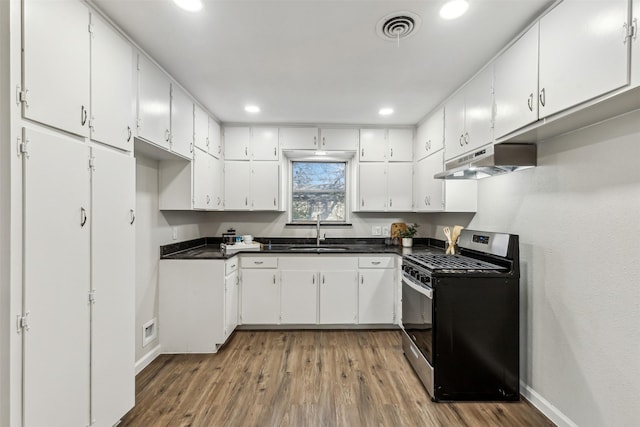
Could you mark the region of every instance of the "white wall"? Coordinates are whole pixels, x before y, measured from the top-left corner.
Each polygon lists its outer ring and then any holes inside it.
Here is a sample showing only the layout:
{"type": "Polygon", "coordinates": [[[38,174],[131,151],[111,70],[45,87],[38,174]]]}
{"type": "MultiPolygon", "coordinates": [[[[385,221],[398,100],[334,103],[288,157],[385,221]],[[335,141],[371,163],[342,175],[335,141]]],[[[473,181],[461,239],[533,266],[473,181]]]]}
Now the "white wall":
{"type": "Polygon", "coordinates": [[[539,144],[538,168],[480,181],[478,214],[470,222],[472,228],[510,232],[520,235],[522,275],[521,286],[522,303],[521,366],[523,382],[578,426],[640,426],[640,267],[640,111],[608,122],[539,144]]]}
{"type": "MultiPolygon", "coordinates": [[[[188,240],[201,236],[198,223],[202,221],[202,213],[196,212],[160,212],[158,208],[158,161],[140,157],[136,159],[136,325],[136,360],[139,361],[159,344],[157,339],[142,348],[142,326],[151,319],[158,317],[158,284],[159,246],[173,242],[172,235],[172,227],[176,227],[177,233],[177,241],[188,240]]],[[[161,327],[157,324],[159,332],[161,327]]]]}

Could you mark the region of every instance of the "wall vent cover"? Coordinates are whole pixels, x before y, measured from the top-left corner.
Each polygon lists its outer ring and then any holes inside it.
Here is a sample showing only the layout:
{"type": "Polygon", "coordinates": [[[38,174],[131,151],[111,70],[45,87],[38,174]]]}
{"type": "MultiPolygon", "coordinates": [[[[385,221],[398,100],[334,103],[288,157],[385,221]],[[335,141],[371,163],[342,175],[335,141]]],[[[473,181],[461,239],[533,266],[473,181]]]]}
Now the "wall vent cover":
{"type": "Polygon", "coordinates": [[[397,41],[409,37],[417,32],[421,23],[420,17],[414,13],[406,11],[401,11],[399,12],[395,12],[380,19],[376,27],[376,32],[381,39],[388,41],[397,41]]]}

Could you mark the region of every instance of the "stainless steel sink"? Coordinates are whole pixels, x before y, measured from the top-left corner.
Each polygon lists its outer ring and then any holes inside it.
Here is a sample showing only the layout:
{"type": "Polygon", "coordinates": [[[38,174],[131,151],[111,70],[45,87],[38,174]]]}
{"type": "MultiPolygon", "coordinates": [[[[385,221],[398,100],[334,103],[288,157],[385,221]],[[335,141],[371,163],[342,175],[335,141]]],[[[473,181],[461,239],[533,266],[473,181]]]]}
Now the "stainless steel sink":
{"type": "Polygon", "coordinates": [[[287,249],[291,251],[306,252],[332,252],[345,251],[349,249],[345,247],[333,246],[292,246],[287,249]]]}

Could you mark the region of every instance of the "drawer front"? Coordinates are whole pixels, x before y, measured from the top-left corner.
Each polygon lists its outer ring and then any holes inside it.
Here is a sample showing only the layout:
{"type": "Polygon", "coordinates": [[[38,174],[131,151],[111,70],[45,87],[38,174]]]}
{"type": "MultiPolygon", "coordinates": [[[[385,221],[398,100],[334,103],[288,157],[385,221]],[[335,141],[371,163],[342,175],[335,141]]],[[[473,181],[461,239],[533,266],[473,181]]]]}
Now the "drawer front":
{"type": "Polygon", "coordinates": [[[234,258],[225,261],[225,275],[228,275],[238,269],[239,261],[239,257],[232,257],[234,258]]]}
{"type": "Polygon", "coordinates": [[[278,268],[278,257],[270,257],[248,256],[244,256],[241,258],[242,268],[278,268]]]}
{"type": "Polygon", "coordinates": [[[394,257],[390,256],[369,256],[365,257],[359,257],[359,265],[358,263],[359,268],[394,268],[395,264],[394,261],[394,257]]]}

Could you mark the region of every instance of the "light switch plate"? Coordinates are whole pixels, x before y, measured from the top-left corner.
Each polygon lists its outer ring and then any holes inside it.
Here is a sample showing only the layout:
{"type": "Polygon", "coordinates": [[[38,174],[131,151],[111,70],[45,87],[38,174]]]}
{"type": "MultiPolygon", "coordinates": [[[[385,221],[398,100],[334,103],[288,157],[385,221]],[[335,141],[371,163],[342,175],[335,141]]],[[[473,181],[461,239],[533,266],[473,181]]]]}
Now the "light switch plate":
{"type": "Polygon", "coordinates": [[[382,229],[382,235],[386,237],[389,237],[389,226],[383,226],[382,229]]]}
{"type": "Polygon", "coordinates": [[[381,227],[379,226],[373,226],[372,229],[372,235],[375,236],[379,236],[381,233],[381,227]]]}

